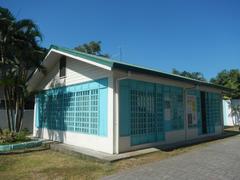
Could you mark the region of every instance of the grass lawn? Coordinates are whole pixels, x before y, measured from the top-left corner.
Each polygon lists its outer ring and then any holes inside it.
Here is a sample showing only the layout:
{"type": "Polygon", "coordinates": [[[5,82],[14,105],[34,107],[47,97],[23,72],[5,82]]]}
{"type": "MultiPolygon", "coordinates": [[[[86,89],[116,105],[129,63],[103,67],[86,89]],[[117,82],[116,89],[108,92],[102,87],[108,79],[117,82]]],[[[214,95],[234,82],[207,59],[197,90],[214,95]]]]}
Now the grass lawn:
{"type": "Polygon", "coordinates": [[[151,162],[157,161],[181,154],[198,149],[202,147],[207,146],[211,143],[215,143],[217,142],[227,140],[225,139],[218,139],[220,140],[213,141],[176,149],[169,151],[161,151],[141,156],[119,161],[111,164],[107,163],[96,162],[92,160],[86,159],[81,158],[75,155],[70,155],[57,152],[50,150],[41,151],[22,154],[10,155],[0,155],[0,179],[97,179],[103,176],[107,175],[131,168],[137,167],[137,166],[151,162]]]}

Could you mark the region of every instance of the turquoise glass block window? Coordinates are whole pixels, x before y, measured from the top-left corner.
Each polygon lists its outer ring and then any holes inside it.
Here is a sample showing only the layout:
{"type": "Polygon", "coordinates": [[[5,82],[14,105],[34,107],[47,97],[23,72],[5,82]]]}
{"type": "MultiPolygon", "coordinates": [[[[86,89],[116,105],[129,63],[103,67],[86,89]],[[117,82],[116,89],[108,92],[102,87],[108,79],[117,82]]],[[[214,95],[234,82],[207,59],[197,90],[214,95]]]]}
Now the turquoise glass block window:
{"type": "Polygon", "coordinates": [[[70,86],[63,87],[49,90],[41,92],[37,97],[38,109],[38,118],[42,125],[37,125],[40,127],[45,127],[49,129],[57,130],[72,131],[81,133],[97,135],[106,136],[107,134],[107,117],[106,113],[107,105],[107,84],[108,78],[104,79],[101,79],[97,81],[91,82],[70,86]]]}
{"type": "Polygon", "coordinates": [[[164,111],[165,129],[166,131],[179,130],[184,128],[184,112],[183,93],[183,89],[181,88],[170,86],[164,86],[164,92],[163,96],[164,102],[164,111]]]}
{"type": "Polygon", "coordinates": [[[158,91],[156,91],[156,85],[151,83],[145,83],[134,81],[136,82],[132,83],[133,86],[130,85],[130,106],[131,138],[131,144],[134,145],[155,142],[164,140],[164,132],[163,113],[161,108],[162,106],[162,93],[159,87],[158,91]]]}
{"type": "Polygon", "coordinates": [[[206,95],[206,112],[207,128],[207,132],[210,133],[214,133],[215,131],[215,126],[217,125],[221,125],[222,119],[222,99],[220,94],[207,92],[206,95]]]}
{"type": "Polygon", "coordinates": [[[136,145],[140,144],[156,142],[165,140],[165,130],[173,130],[182,129],[184,125],[183,116],[184,118],[183,103],[183,89],[175,87],[152,83],[128,79],[120,81],[119,107],[120,121],[120,136],[131,136],[131,145],[136,145]],[[167,123],[164,119],[164,110],[167,105],[171,109],[170,114],[170,118],[167,123]],[[168,96],[169,102],[165,103],[165,96],[168,96]]]}
{"type": "Polygon", "coordinates": [[[98,110],[99,93],[98,89],[94,89],[94,90],[78,92],[76,94],[76,115],[75,130],[79,132],[86,133],[94,134],[98,134],[98,127],[99,129],[98,123],[98,119],[99,115],[98,110]]]}
{"type": "Polygon", "coordinates": [[[142,135],[154,133],[155,131],[155,110],[154,94],[150,92],[143,92],[135,90],[131,90],[131,134],[135,135],[144,134],[142,135]]]}
{"type": "Polygon", "coordinates": [[[146,82],[128,79],[120,81],[120,91],[119,98],[120,122],[120,136],[131,136],[131,145],[136,145],[140,144],[156,142],[160,141],[164,141],[165,137],[165,131],[179,130],[184,128],[184,112],[183,93],[183,89],[181,88],[146,82]]]}
{"type": "Polygon", "coordinates": [[[157,141],[163,141],[165,138],[165,134],[164,121],[164,117],[163,106],[164,108],[163,99],[163,86],[161,85],[156,85],[155,100],[155,124],[157,137],[157,141]]]}
{"type": "MultiPolygon", "coordinates": [[[[63,96],[63,102],[60,104],[64,106],[62,108],[63,110],[64,130],[69,131],[74,131],[75,111],[75,93],[71,92],[67,93],[64,93],[63,96]]],[[[57,124],[61,124],[57,118],[56,119],[52,119],[56,124],[55,130],[56,129],[63,129],[59,127],[58,128],[57,124]]],[[[56,107],[55,109],[57,109],[56,107]]],[[[56,114],[55,115],[56,117],[56,114]]]]}
{"type": "Polygon", "coordinates": [[[99,130],[98,124],[99,124],[98,120],[99,114],[99,90],[97,89],[93,90],[91,90],[90,99],[90,104],[91,102],[90,107],[90,134],[98,134],[98,128],[99,130]]]}

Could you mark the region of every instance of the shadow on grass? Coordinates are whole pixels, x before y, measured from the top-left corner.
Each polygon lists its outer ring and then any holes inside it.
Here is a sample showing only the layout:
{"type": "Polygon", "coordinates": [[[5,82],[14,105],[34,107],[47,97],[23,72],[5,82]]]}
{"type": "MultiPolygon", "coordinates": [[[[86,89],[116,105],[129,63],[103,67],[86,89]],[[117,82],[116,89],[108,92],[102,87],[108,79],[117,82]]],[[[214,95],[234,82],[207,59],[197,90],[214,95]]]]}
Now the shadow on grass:
{"type": "Polygon", "coordinates": [[[173,151],[177,149],[189,147],[196,145],[204,144],[209,142],[213,142],[214,141],[228,138],[239,135],[240,133],[240,131],[232,130],[225,129],[223,134],[219,135],[212,136],[208,137],[206,137],[199,139],[191,140],[182,142],[169,145],[157,146],[156,148],[162,151],[164,151],[168,152],[173,151]]]}

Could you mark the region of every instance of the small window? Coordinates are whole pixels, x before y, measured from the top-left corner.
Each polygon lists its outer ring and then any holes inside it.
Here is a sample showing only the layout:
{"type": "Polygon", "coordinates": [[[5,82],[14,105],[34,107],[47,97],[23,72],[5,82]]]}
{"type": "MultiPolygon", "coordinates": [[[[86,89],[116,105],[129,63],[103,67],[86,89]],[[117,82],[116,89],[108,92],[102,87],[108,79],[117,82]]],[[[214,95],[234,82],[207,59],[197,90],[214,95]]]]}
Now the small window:
{"type": "Polygon", "coordinates": [[[60,60],[59,71],[60,74],[59,75],[60,78],[63,77],[67,76],[66,75],[66,56],[62,56],[60,60]]]}

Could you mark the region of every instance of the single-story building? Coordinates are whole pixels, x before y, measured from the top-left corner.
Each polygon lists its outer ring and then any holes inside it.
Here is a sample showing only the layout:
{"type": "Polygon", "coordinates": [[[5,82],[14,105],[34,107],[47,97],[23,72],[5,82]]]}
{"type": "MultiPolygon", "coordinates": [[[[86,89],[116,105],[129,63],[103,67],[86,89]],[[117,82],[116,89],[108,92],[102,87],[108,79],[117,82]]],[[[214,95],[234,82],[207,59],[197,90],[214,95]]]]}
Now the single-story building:
{"type": "Polygon", "coordinates": [[[83,53],[70,49],[55,46],[51,46],[49,51],[43,62],[47,72],[43,73],[37,70],[34,74],[29,82],[28,90],[38,92],[35,99],[34,124],[34,135],[42,138],[60,141],[64,143],[107,153],[115,154],[138,149],[190,140],[223,133],[223,124],[222,95],[227,89],[213,84],[162,72],[101,57],[83,53]]]}
{"type": "Polygon", "coordinates": [[[235,108],[239,107],[240,109],[240,99],[232,99],[230,100],[223,100],[223,112],[224,126],[233,126],[240,125],[240,115],[239,117],[240,112],[237,113],[234,109],[235,108]]]}

